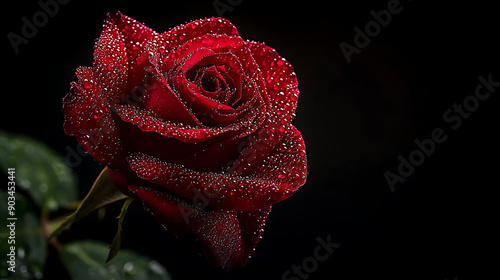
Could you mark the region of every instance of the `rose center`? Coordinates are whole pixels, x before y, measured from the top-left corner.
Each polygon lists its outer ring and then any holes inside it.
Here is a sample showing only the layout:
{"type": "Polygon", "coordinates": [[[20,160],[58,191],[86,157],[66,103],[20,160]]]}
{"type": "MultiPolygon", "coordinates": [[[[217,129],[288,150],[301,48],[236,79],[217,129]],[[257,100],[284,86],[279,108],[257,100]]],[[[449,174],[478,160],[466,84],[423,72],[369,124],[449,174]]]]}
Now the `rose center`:
{"type": "Polygon", "coordinates": [[[215,92],[218,90],[219,84],[219,80],[214,77],[203,77],[202,82],[201,80],[201,85],[204,90],[208,92],[215,92]]]}

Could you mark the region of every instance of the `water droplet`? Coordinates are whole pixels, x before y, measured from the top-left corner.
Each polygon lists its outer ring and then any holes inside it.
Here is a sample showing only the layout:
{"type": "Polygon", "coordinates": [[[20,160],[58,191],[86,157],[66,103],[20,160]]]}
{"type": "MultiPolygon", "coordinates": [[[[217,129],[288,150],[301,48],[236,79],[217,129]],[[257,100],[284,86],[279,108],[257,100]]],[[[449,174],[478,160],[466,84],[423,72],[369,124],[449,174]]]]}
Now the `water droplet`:
{"type": "Polygon", "coordinates": [[[158,262],[154,261],[150,261],[148,264],[149,268],[156,273],[160,275],[165,275],[166,271],[158,262]]]}
{"type": "Polygon", "coordinates": [[[125,263],[123,267],[123,271],[128,274],[132,274],[132,272],[134,268],[134,264],[130,262],[126,262],[128,263],[125,263]]]}
{"type": "Polygon", "coordinates": [[[28,275],[28,269],[26,265],[22,265],[20,268],[21,275],[25,277],[29,276],[28,275]]]}
{"type": "Polygon", "coordinates": [[[25,252],[23,248],[19,248],[18,251],[18,258],[20,259],[24,259],[25,257],[25,252]]]}
{"type": "Polygon", "coordinates": [[[86,89],[90,89],[92,86],[93,85],[91,81],[85,80],[83,81],[82,82],[82,86],[86,89]]]}
{"type": "Polygon", "coordinates": [[[108,268],[108,269],[111,273],[115,273],[117,270],[116,266],[114,265],[110,265],[108,268]]]}

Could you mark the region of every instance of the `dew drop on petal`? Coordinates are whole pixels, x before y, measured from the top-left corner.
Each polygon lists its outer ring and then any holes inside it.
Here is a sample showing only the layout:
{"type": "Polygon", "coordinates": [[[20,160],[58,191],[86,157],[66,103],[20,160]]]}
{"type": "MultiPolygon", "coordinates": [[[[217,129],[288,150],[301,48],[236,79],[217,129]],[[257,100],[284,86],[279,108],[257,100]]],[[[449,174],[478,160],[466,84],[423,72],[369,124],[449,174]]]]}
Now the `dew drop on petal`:
{"type": "Polygon", "coordinates": [[[82,86],[86,89],[90,89],[92,86],[92,82],[87,80],[83,80],[85,81],[82,81],[82,86]]]}
{"type": "Polygon", "coordinates": [[[104,114],[105,113],[101,110],[99,110],[95,112],[93,116],[94,120],[95,118],[96,120],[101,118],[104,114]]]}

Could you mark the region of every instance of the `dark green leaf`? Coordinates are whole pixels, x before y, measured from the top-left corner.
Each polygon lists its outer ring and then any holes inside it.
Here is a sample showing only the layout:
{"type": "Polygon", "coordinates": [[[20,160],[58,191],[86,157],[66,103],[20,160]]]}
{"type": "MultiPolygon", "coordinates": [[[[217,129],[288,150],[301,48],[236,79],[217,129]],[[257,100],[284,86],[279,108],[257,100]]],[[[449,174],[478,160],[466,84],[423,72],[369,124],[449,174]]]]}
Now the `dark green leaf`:
{"type": "Polygon", "coordinates": [[[0,251],[2,254],[2,260],[0,263],[0,278],[5,280],[5,278],[14,280],[19,279],[41,279],[47,255],[47,241],[40,232],[40,223],[36,215],[33,211],[33,207],[27,198],[18,193],[15,193],[15,206],[14,215],[10,216],[7,206],[8,194],[2,191],[0,194],[0,199],[2,207],[0,207],[0,217],[5,218],[5,217],[16,218],[16,220],[7,220],[5,225],[0,228],[0,251]],[[12,254],[11,250],[11,246],[15,247],[14,253],[15,255],[15,273],[8,270],[10,257],[6,254],[12,254]],[[9,223],[14,223],[16,228],[12,227],[13,231],[8,227],[9,223]]]}
{"type": "Polygon", "coordinates": [[[87,195],[74,213],[67,217],[65,221],[51,234],[51,238],[58,235],[70,227],[72,223],[84,217],[93,211],[101,207],[122,199],[128,197],[121,193],[112,182],[106,166],[101,173],[94,183],[90,191],[87,195]]]}
{"type": "Polygon", "coordinates": [[[123,205],[121,209],[121,212],[119,217],[118,222],[117,232],[109,248],[110,248],[108,256],[106,260],[106,262],[108,262],[115,257],[118,253],[120,249],[121,245],[121,235],[123,220],[124,218],[129,205],[130,205],[133,200],[132,198],[128,198],[123,205]]]}
{"type": "Polygon", "coordinates": [[[171,279],[168,273],[164,267],[156,261],[127,249],[123,249],[114,259],[106,263],[105,261],[108,253],[108,245],[103,243],[92,241],[78,241],[64,245],[59,252],[63,263],[67,269],[73,280],[108,280],[112,279],[121,280],[126,280],[130,279],[139,280],[167,280],[171,279]]]}
{"type": "Polygon", "coordinates": [[[18,186],[24,189],[29,193],[33,200],[41,209],[54,210],[76,199],[76,179],[70,167],[66,166],[63,158],[43,143],[33,138],[22,135],[18,135],[0,131],[0,168],[6,172],[7,168],[16,168],[16,182],[18,186]]]}

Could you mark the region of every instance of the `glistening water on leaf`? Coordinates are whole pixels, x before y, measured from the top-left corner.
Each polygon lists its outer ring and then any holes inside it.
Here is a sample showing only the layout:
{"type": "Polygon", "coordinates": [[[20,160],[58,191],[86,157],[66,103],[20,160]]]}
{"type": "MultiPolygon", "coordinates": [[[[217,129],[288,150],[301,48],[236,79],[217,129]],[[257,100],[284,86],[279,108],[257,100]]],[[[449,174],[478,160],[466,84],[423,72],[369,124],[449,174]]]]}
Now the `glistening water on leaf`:
{"type": "Polygon", "coordinates": [[[5,170],[8,168],[16,168],[16,182],[19,187],[27,191],[35,203],[44,211],[51,210],[56,210],[60,207],[70,203],[76,199],[76,179],[72,170],[64,164],[64,159],[54,151],[39,140],[23,135],[19,135],[5,132],[0,130],[0,167],[5,170]]]}
{"type": "Polygon", "coordinates": [[[100,174],[89,192],[75,212],[66,218],[66,220],[51,234],[51,238],[60,235],[62,232],[70,227],[72,223],[84,217],[94,210],[127,197],[115,187],[110,178],[107,167],[105,167],[100,174]]]}
{"type": "Polygon", "coordinates": [[[108,245],[103,243],[92,241],[76,241],[65,245],[59,252],[62,261],[71,276],[73,280],[86,280],[90,279],[95,280],[109,280],[113,279],[120,280],[125,280],[129,279],[138,280],[169,280],[171,279],[166,269],[159,263],[147,257],[125,249],[121,251],[119,255],[112,260],[106,263],[105,260],[108,253],[108,245]]]}
{"type": "MultiPolygon", "coordinates": [[[[13,280],[22,279],[42,279],[47,255],[47,241],[41,233],[40,222],[29,200],[24,196],[19,193],[15,193],[16,202],[14,215],[10,215],[7,205],[0,206],[0,217],[13,217],[18,218],[14,221],[6,221],[6,226],[0,227],[0,252],[2,252],[2,262],[0,262],[0,279],[9,279],[13,280]],[[13,267],[8,263],[12,259],[15,263],[14,268],[16,272],[8,271],[9,266],[13,267]],[[11,250],[11,246],[14,246],[15,250],[11,250]]],[[[0,191],[0,201],[4,202],[8,202],[7,193],[0,191]]]]}

